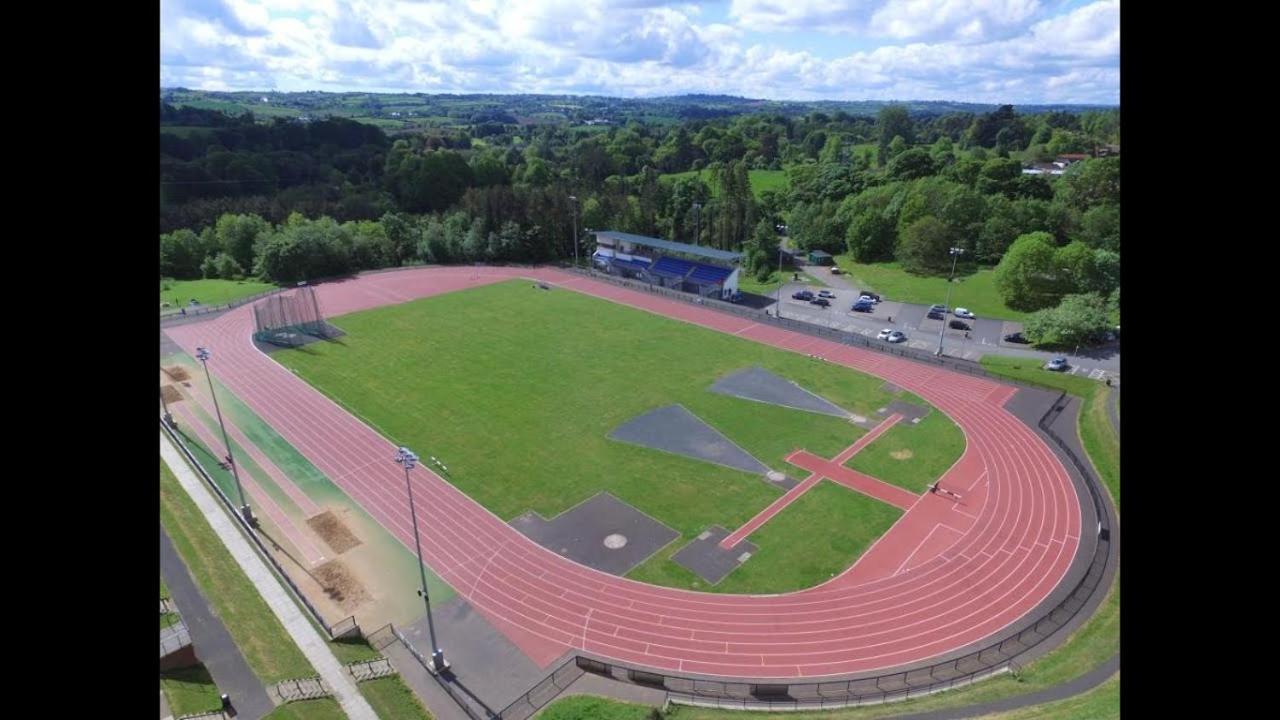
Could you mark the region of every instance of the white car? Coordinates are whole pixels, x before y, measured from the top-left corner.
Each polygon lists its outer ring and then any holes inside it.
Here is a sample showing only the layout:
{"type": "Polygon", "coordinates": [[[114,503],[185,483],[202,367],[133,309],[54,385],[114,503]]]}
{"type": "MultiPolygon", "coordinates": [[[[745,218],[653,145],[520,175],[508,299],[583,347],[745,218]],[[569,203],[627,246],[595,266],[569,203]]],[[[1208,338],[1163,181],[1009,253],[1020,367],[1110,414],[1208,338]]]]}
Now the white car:
{"type": "Polygon", "coordinates": [[[906,335],[901,331],[894,330],[890,333],[886,340],[890,343],[901,343],[906,341],[907,339],[906,335]]]}
{"type": "Polygon", "coordinates": [[[1060,372],[1066,371],[1069,367],[1069,364],[1066,358],[1059,357],[1051,359],[1044,368],[1051,371],[1060,372]]]}
{"type": "Polygon", "coordinates": [[[954,315],[959,318],[970,319],[976,319],[976,316],[972,312],[965,308],[957,307],[954,311],[954,315]]]}
{"type": "Polygon", "coordinates": [[[887,328],[879,332],[876,339],[883,340],[888,340],[895,331],[887,328]]]}
{"type": "Polygon", "coordinates": [[[818,293],[818,297],[832,299],[836,298],[835,293],[829,290],[820,290],[818,293]]]}
{"type": "Polygon", "coordinates": [[[859,300],[864,300],[871,303],[875,304],[881,302],[873,296],[863,294],[859,298],[859,300]]]}

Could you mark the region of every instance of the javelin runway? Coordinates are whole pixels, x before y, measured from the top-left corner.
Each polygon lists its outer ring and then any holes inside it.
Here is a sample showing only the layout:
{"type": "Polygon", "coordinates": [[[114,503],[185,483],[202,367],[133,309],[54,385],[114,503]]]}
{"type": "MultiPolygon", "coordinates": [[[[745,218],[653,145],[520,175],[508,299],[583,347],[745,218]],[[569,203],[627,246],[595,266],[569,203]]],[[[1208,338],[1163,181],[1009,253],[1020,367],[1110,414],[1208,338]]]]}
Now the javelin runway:
{"type": "MultiPolygon", "coordinates": [[[[1003,406],[1017,389],[979,378],[782,329],[548,268],[438,268],[381,273],[317,286],[323,309],[331,316],[520,277],[534,279],[853,368],[878,377],[919,395],[955,421],[967,437],[965,453],[940,481],[964,499],[926,493],[848,571],[817,587],[783,595],[722,595],[651,586],[593,570],[542,548],[421,465],[411,473],[423,529],[421,545],[429,566],[542,666],[572,647],[605,658],[664,671],[736,678],[820,678],[890,668],[938,657],[994,635],[1042,603],[1064,578],[1080,543],[1081,504],[1069,475],[1044,442],[1003,406]]],[[[252,346],[252,309],[245,305],[207,322],[170,328],[165,332],[190,354],[200,344],[214,349],[210,371],[409,548],[413,546],[403,471],[392,463],[393,444],[252,346]]]]}

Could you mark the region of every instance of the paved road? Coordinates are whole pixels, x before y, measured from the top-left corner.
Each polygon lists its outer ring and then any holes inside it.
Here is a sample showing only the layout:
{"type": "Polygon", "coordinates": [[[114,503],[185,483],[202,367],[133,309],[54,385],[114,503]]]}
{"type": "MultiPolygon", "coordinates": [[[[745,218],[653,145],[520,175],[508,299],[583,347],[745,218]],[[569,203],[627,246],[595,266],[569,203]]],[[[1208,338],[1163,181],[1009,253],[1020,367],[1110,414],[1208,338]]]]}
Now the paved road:
{"type": "MultiPolygon", "coordinates": [[[[827,282],[835,296],[830,307],[824,308],[791,298],[791,294],[802,289],[814,290],[810,284],[788,282],[782,289],[781,313],[783,317],[874,337],[882,328],[898,329],[907,334],[909,347],[920,349],[937,349],[941,331],[944,353],[969,360],[976,360],[987,354],[1017,357],[1043,362],[1062,354],[1036,350],[1004,342],[1003,335],[1021,330],[1021,323],[979,317],[975,320],[965,320],[972,327],[967,339],[963,331],[943,328],[943,321],[927,319],[927,305],[897,302],[890,299],[876,305],[872,313],[854,313],[850,309],[859,292],[848,288],[850,282],[844,275],[833,276],[821,269],[806,265],[805,270],[827,282]]],[[[1117,382],[1120,374],[1120,354],[1118,345],[1065,354],[1069,362],[1068,374],[1078,375],[1101,381],[1108,377],[1117,382]]]]}
{"type": "Polygon", "coordinates": [[[193,580],[162,526],[160,532],[160,564],[161,574],[188,628],[197,656],[207,669],[221,692],[229,694],[240,718],[252,720],[262,717],[274,709],[274,704],[260,681],[250,668],[223,623],[214,614],[193,580]]]}

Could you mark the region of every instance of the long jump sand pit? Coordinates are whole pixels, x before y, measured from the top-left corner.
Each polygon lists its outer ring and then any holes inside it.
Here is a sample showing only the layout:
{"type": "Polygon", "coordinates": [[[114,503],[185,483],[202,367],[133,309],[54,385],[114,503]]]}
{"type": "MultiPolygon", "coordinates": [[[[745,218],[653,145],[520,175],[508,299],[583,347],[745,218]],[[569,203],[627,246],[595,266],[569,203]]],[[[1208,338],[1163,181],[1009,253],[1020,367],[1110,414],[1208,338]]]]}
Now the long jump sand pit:
{"type": "Polygon", "coordinates": [[[330,509],[307,519],[307,523],[314,532],[322,538],[335,554],[341,554],[362,543],[330,509]]]}

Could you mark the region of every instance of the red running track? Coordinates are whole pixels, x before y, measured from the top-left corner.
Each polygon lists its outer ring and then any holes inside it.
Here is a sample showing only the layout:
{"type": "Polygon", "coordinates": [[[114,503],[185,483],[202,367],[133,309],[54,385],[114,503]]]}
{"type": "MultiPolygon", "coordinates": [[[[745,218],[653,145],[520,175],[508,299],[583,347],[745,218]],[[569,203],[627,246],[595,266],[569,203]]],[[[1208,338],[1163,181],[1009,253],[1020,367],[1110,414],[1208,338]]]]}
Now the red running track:
{"type": "MultiPolygon", "coordinates": [[[[411,473],[425,529],[419,538],[429,565],[539,664],[546,665],[570,647],[617,661],[670,672],[746,678],[815,678],[886,669],[929,659],[986,639],[1018,620],[1049,596],[1065,575],[1078,547],[1081,528],[1080,500],[1062,464],[1041,439],[1002,406],[1017,389],[896,357],[848,346],[551,269],[443,267],[383,273],[317,286],[324,311],[331,316],[518,277],[534,279],[855,368],[915,393],[953,419],[966,435],[966,451],[941,480],[963,496],[963,503],[927,492],[850,570],[817,587],[783,595],[722,595],[651,586],[593,570],[544,549],[421,465],[411,473]]],[[[190,353],[199,344],[212,348],[211,371],[402,542],[413,547],[402,469],[394,463],[391,443],[251,345],[252,311],[246,305],[207,322],[167,329],[168,335],[190,353]]]]}

